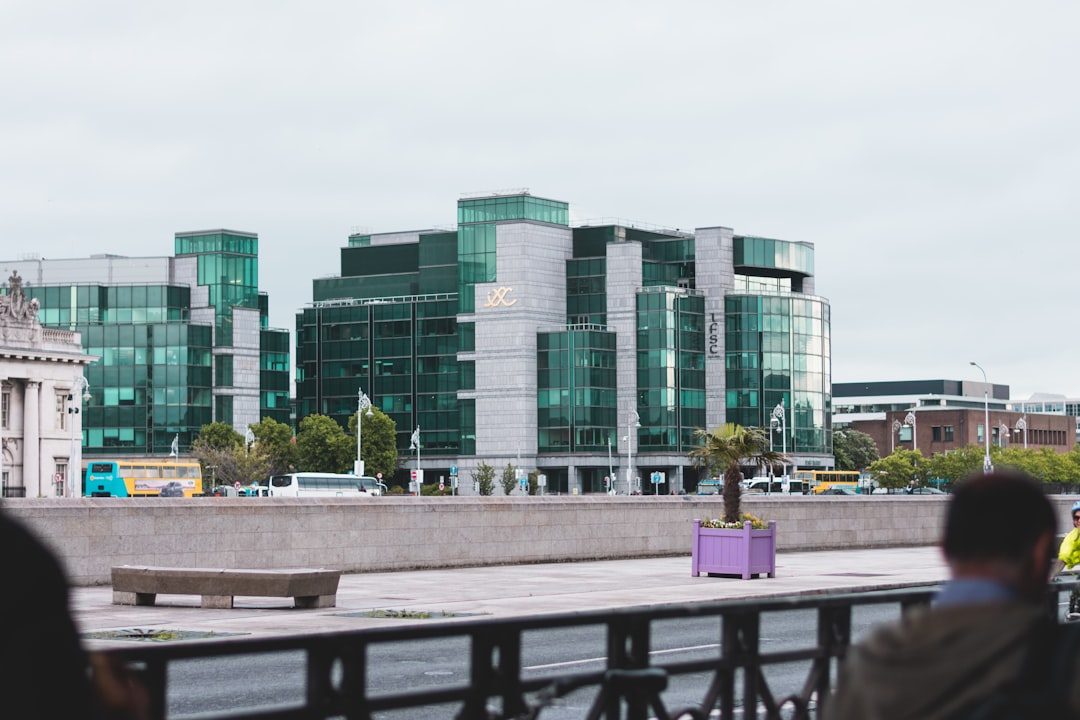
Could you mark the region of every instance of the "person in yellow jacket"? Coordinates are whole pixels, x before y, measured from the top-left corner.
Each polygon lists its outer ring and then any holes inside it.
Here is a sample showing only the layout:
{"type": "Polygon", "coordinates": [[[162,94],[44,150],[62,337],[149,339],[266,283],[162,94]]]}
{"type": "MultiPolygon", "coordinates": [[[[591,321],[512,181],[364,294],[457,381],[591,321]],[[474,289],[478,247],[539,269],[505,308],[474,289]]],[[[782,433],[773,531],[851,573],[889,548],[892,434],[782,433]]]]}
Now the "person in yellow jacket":
{"type": "MultiPolygon", "coordinates": [[[[1057,559],[1052,574],[1052,578],[1066,568],[1072,568],[1080,563],[1080,500],[1072,506],[1071,514],[1073,523],[1073,529],[1066,534],[1059,548],[1057,559]]],[[[1080,590],[1075,589],[1070,593],[1069,607],[1067,620],[1080,620],[1080,590]]]]}

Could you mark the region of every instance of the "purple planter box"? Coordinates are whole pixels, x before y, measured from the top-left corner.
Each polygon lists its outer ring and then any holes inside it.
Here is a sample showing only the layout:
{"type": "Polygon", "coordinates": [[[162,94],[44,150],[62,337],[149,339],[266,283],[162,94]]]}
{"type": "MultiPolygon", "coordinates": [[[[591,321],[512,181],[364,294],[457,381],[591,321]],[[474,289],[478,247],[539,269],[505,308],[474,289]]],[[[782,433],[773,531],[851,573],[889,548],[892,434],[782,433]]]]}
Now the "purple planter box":
{"type": "Polygon", "coordinates": [[[758,530],[751,529],[751,522],[745,522],[742,529],[725,529],[703,528],[699,519],[695,519],[693,531],[692,564],[692,576],[696,577],[701,574],[714,575],[737,575],[745,579],[764,573],[775,578],[776,522],[770,520],[768,529],[758,530]]]}

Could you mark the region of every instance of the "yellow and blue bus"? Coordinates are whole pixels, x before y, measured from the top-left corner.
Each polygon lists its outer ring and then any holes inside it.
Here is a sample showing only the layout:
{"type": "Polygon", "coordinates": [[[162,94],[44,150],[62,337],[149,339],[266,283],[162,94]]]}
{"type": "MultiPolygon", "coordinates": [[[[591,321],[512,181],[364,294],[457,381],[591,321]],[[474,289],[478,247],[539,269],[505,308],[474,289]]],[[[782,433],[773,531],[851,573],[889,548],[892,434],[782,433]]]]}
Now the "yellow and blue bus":
{"type": "Polygon", "coordinates": [[[203,493],[201,469],[199,462],[144,459],[93,461],[88,463],[84,480],[83,495],[90,497],[145,497],[178,496],[191,497],[203,493]]]}
{"type": "Polygon", "coordinates": [[[814,470],[799,470],[794,473],[794,479],[803,482],[802,488],[809,488],[809,492],[813,494],[819,494],[831,488],[837,487],[849,489],[853,492],[860,492],[860,473],[856,471],[814,470]]]}

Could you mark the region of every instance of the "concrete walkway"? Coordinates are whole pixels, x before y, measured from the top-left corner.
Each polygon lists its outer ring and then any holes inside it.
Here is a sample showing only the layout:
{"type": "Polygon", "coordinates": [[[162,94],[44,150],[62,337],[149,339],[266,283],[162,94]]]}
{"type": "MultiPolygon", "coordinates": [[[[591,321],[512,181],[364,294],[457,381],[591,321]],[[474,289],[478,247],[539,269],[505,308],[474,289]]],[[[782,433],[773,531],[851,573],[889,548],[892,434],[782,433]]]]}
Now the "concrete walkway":
{"type": "MultiPolygon", "coordinates": [[[[72,607],[81,632],[128,629],[231,633],[244,633],[244,637],[320,633],[434,620],[379,619],[364,614],[372,610],[452,613],[459,617],[507,617],[687,602],[869,590],[933,584],[945,580],[947,571],[937,547],[917,547],[836,551],[780,553],[777,558],[777,577],[753,579],[690,577],[690,556],[661,558],[342,575],[335,609],[292,610],[287,599],[237,597],[234,609],[202,609],[196,596],[159,596],[160,606],[144,607],[113,605],[110,586],[73,589],[72,607]]],[[[131,641],[93,641],[90,647],[102,647],[131,641]]]]}

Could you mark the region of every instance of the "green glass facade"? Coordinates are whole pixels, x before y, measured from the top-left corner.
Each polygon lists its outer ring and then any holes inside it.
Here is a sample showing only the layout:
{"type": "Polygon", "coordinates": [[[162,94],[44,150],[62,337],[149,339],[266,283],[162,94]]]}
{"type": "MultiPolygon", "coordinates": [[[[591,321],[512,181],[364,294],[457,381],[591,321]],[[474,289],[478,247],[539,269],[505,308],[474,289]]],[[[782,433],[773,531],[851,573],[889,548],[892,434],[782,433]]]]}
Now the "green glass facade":
{"type": "Polygon", "coordinates": [[[258,310],[258,336],[242,339],[260,354],[260,374],[249,382],[258,384],[258,410],[244,414],[253,423],[266,416],[287,424],[290,420],[289,331],[267,327],[268,296],[258,293],[257,238],[253,235],[222,230],[202,233],[180,233],[174,238],[177,257],[137,259],[98,255],[79,263],[78,276],[118,277],[124,280],[109,284],[70,282],[70,261],[26,261],[23,272],[40,279],[25,290],[42,305],[38,316],[43,325],[81,332],[85,352],[101,358],[85,370],[91,397],[84,410],[84,457],[137,456],[167,456],[176,437],[180,452],[185,454],[203,426],[215,421],[234,422],[234,398],[214,392],[235,389],[241,382],[234,369],[232,310],[234,306],[258,310]],[[194,321],[193,287],[205,282],[215,318],[214,325],[194,321]],[[221,355],[218,340],[227,340],[230,350],[221,355]]]}
{"type": "Polygon", "coordinates": [[[659,286],[652,286],[637,296],[637,410],[641,424],[638,434],[638,442],[642,452],[657,451],[686,452],[696,444],[693,436],[694,430],[705,426],[705,377],[704,300],[702,296],[659,286]]]}
{"type": "Polygon", "coordinates": [[[236,307],[259,308],[258,273],[258,240],[256,236],[223,231],[183,233],[175,235],[175,257],[197,256],[197,285],[208,287],[211,306],[215,308],[216,335],[215,346],[231,346],[233,342],[232,308],[236,307]]]}
{"type": "Polygon", "coordinates": [[[362,388],[376,406],[396,422],[398,449],[407,450],[411,433],[418,423],[423,429],[423,445],[433,452],[458,453],[463,443],[462,410],[456,394],[467,371],[455,363],[459,345],[457,295],[457,232],[431,232],[420,235],[417,242],[372,246],[368,235],[364,243],[352,242],[341,251],[342,277],[314,280],[313,287],[314,304],[297,314],[297,391],[298,417],[316,413],[330,416],[345,427],[356,410],[358,390],[362,388]]]}
{"type": "MultiPolygon", "coordinates": [[[[776,444],[786,446],[789,452],[828,455],[832,452],[832,429],[830,305],[822,298],[785,291],[774,284],[769,294],[729,294],[725,300],[725,343],[726,403],[729,422],[769,428],[771,414],[778,405],[784,409],[787,438],[774,435],[776,444]]],[[[754,276],[744,276],[742,287],[764,292],[754,276]]],[[[782,263],[758,257],[754,261],[761,267],[777,267],[782,263]]],[[[783,252],[790,243],[769,240],[769,245],[783,252]]],[[[812,256],[801,260],[801,269],[812,265],[812,256]]]]}
{"type": "Polygon", "coordinates": [[[42,308],[38,315],[43,325],[81,332],[84,351],[101,359],[85,369],[91,398],[84,407],[84,455],[169,454],[173,438],[179,433],[181,446],[188,447],[202,426],[212,421],[212,328],[190,324],[190,291],[188,287],[156,285],[103,286],[99,285],[38,285],[25,288],[28,297],[37,298],[42,308]]]}
{"type": "Polygon", "coordinates": [[[643,479],[656,470],[673,480],[696,477],[685,456],[696,445],[695,430],[726,421],[767,428],[770,410],[780,403],[787,409],[789,451],[824,457],[831,452],[829,302],[813,294],[813,248],[811,244],[732,234],[724,228],[706,228],[708,244],[699,246],[699,233],[617,225],[569,228],[568,204],[523,194],[459,199],[457,230],[353,235],[341,252],[341,277],[313,280],[312,304],[297,314],[297,416],[323,412],[345,426],[354,411],[359,387],[397,423],[401,462],[410,467],[409,437],[418,424],[422,429],[425,471],[438,474],[455,465],[516,463],[545,472],[549,492],[603,492],[603,477],[615,474],[624,489],[626,470],[643,479]],[[476,284],[497,282],[498,298],[476,308],[476,284]],[[636,410],[640,423],[627,447],[627,411],[636,410]],[[513,231],[503,235],[502,224],[513,224],[513,231]]]}
{"type": "Polygon", "coordinates": [[[537,422],[539,451],[544,453],[606,452],[608,445],[617,443],[617,399],[615,334],[597,329],[575,328],[560,332],[543,332],[538,335],[537,422]]]}

